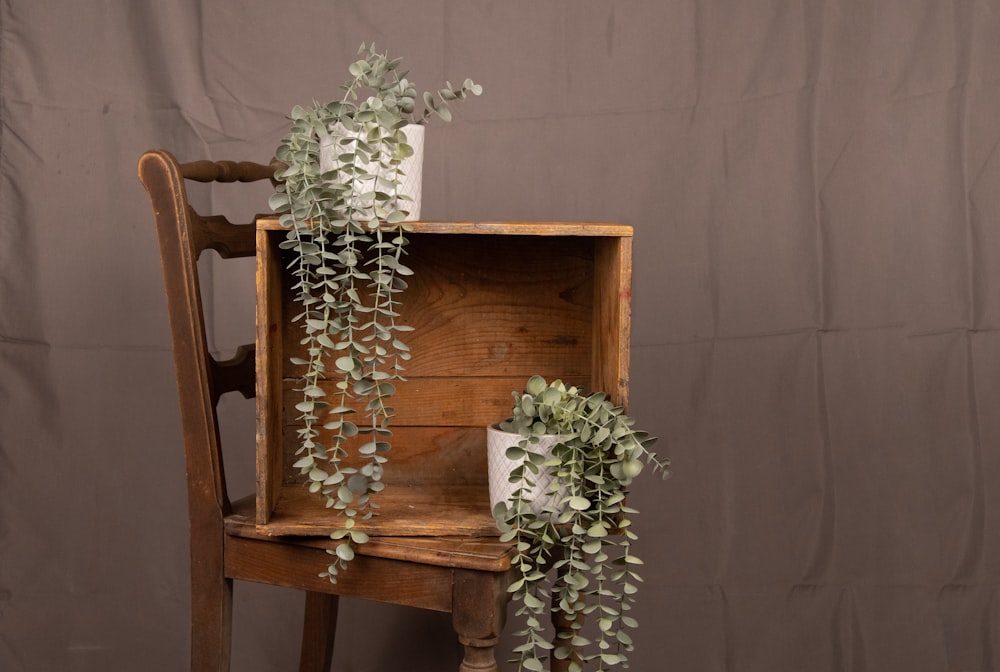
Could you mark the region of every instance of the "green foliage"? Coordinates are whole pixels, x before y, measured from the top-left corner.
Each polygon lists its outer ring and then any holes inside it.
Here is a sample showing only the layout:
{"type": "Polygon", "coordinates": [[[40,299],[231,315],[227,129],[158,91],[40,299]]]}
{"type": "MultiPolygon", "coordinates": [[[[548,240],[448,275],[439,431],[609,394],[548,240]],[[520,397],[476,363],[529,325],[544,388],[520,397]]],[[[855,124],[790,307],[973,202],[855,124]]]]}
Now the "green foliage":
{"type": "Polygon", "coordinates": [[[292,108],[290,130],[276,150],[276,157],[288,166],[276,174],[277,188],[268,202],[288,232],[280,247],[292,251],[293,290],[302,311],[293,319],[301,323],[306,357],[291,360],[300,369],[298,415],[299,458],[295,463],[311,491],[325,497],[327,507],[343,513],[345,524],[331,536],[341,542],[325,575],[333,582],[368,536],[354,528],[358,519],[369,519],[378,507],[372,496],[383,489],[382,476],[390,445],[391,400],[411,353],[400,336],[411,329],[398,322],[401,296],[413,271],[405,265],[410,199],[400,192],[403,160],[414,153],[402,128],[408,123],[424,124],[432,115],[450,121],[449,103],[483,91],[470,80],[422,96],[423,106],[418,106],[416,89],[400,69],[401,62],[362,44],[339,100],[292,108]],[[335,162],[328,170],[320,168],[320,147],[333,137],[335,162]],[[362,458],[356,467],[344,464],[353,448],[362,458]]]}
{"type": "Polygon", "coordinates": [[[637,567],[642,564],[631,548],[637,537],[630,516],[638,512],[626,505],[627,488],[647,463],[669,477],[669,461],[647,450],[656,439],[633,429],[634,421],[600,392],[588,395],[557,380],[550,384],[538,375],[530,379],[523,394],[514,393],[513,415],[499,426],[524,438],[507,452],[508,458],[526,460],[512,471],[509,480],[519,486],[507,502],[498,503],[493,512],[504,540],[516,541],[516,580],[508,587],[524,627],[516,633],[522,642],[515,650],[518,670],[543,670],[548,657],[571,658],[570,670],[625,668],[634,645],[628,632],[639,624],[629,615],[641,580],[637,567]],[[536,513],[528,497],[535,477],[543,469],[552,477],[549,493],[565,492],[556,505],[545,505],[536,513]],[[569,627],[550,642],[545,636],[545,625],[550,619],[550,610],[560,611],[569,627]],[[531,449],[544,433],[560,436],[549,457],[531,449]],[[549,569],[555,570],[556,580],[550,580],[549,569]]]}

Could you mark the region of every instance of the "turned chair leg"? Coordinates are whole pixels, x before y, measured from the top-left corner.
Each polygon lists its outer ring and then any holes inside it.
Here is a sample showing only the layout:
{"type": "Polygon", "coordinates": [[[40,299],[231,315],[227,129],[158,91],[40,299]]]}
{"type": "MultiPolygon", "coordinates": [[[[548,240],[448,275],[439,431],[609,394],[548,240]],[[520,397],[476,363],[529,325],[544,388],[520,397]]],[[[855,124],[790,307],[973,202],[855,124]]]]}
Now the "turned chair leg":
{"type": "Polygon", "coordinates": [[[506,619],[507,589],[508,580],[505,575],[478,571],[456,570],[454,575],[452,612],[453,626],[464,649],[464,657],[458,672],[498,672],[494,651],[506,619]]]}
{"type": "Polygon", "coordinates": [[[339,599],[336,595],[307,591],[306,596],[302,643],[300,658],[300,672],[329,672],[332,663],[339,599]]]}
{"type": "Polygon", "coordinates": [[[460,636],[459,640],[464,645],[464,656],[458,672],[498,672],[498,668],[494,653],[494,648],[499,638],[493,638],[486,640],[480,640],[464,638],[460,636]]]}
{"type": "Polygon", "coordinates": [[[569,619],[561,612],[553,611],[552,618],[552,622],[556,635],[554,643],[556,648],[564,647],[568,648],[571,652],[570,656],[564,659],[557,659],[553,653],[550,664],[550,672],[568,672],[572,661],[580,662],[579,657],[576,653],[571,643],[572,637],[572,626],[575,619],[569,619]]]}

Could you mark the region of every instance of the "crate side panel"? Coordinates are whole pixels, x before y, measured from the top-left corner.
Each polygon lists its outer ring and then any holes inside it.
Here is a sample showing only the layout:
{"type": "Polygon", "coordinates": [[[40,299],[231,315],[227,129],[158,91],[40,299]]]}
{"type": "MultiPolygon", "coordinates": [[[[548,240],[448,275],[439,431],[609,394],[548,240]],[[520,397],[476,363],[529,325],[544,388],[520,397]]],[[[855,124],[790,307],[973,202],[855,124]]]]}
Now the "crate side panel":
{"type": "Polygon", "coordinates": [[[281,376],[282,368],[282,306],[281,269],[276,247],[276,233],[258,229],[256,236],[257,255],[256,280],[256,396],[256,516],[258,524],[266,524],[274,508],[283,471],[281,459],[283,426],[281,376]]]}
{"type": "Polygon", "coordinates": [[[598,239],[595,250],[594,317],[592,389],[606,391],[615,403],[627,407],[629,390],[631,301],[632,237],[598,239]]]}

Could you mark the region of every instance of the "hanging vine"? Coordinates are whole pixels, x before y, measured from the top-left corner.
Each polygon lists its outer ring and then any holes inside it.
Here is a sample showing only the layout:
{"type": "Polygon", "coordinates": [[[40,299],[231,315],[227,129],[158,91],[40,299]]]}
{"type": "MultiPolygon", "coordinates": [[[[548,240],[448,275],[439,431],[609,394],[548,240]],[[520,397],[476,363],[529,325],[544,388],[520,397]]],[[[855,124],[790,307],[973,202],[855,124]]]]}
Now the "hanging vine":
{"type": "Polygon", "coordinates": [[[540,672],[549,658],[568,660],[571,672],[592,669],[601,671],[628,666],[628,654],[634,647],[629,631],[639,625],[630,613],[641,579],[637,569],[642,563],[631,547],[637,536],[631,528],[631,515],[637,512],[625,503],[628,487],[647,463],[667,477],[670,463],[647,450],[656,439],[633,428],[634,421],[600,392],[588,395],[558,380],[548,383],[541,376],[532,376],[523,393],[516,393],[511,418],[499,424],[502,430],[521,435],[521,441],[507,450],[507,458],[520,463],[510,473],[510,481],[518,486],[509,499],[496,505],[494,513],[503,540],[514,541],[516,554],[512,562],[516,578],[509,588],[522,628],[514,634],[522,640],[515,649],[517,669],[540,672]],[[535,484],[543,472],[552,479],[546,495],[556,495],[555,501],[540,507],[531,505],[535,484]],[[550,612],[560,615],[563,629],[552,639],[545,634],[550,612]],[[559,440],[547,455],[534,447],[542,435],[557,435],[559,440]],[[549,570],[554,568],[557,579],[550,581],[549,570]],[[583,629],[588,620],[594,627],[583,629]]]}
{"type": "Polygon", "coordinates": [[[295,465],[310,491],[326,498],[326,506],[342,514],[342,526],[331,535],[340,541],[325,575],[333,582],[368,536],[356,523],[371,517],[379,505],[371,496],[383,490],[383,471],[391,445],[392,399],[411,353],[402,336],[412,328],[399,322],[401,294],[412,271],[405,263],[411,199],[402,192],[403,161],[414,153],[404,130],[407,124],[424,124],[432,115],[450,121],[449,102],[481,93],[481,87],[468,80],[461,86],[424,94],[418,111],[416,88],[399,69],[402,62],[363,44],[339,100],[292,108],[290,129],[275,153],[288,166],[276,174],[278,185],[269,203],[288,232],[280,247],[293,253],[289,269],[295,281],[292,288],[301,310],[293,320],[301,323],[303,356],[290,359],[300,371],[296,409],[300,423],[295,465]]]}

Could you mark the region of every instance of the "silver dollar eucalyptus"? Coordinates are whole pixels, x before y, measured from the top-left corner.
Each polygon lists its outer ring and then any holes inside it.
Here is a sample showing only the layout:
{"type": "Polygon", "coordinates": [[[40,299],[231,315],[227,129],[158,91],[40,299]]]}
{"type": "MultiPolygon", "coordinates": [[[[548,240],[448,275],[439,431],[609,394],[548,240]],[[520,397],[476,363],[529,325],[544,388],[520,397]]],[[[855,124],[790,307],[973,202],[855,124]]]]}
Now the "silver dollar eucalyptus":
{"type": "Polygon", "coordinates": [[[503,539],[516,541],[515,580],[509,588],[523,627],[517,634],[522,640],[515,650],[518,670],[542,671],[548,657],[568,659],[571,672],[587,669],[605,670],[626,665],[633,643],[628,632],[638,624],[630,612],[641,579],[632,542],[637,539],[630,516],[638,512],[626,505],[627,488],[648,462],[667,478],[669,463],[647,449],[656,439],[633,429],[634,421],[600,392],[586,395],[577,388],[536,376],[529,380],[523,393],[516,393],[511,417],[499,426],[524,438],[506,452],[511,460],[523,460],[510,474],[510,482],[519,485],[508,501],[498,503],[493,511],[503,539]],[[561,494],[556,502],[534,513],[529,496],[537,477],[545,471],[552,479],[548,492],[561,494]],[[550,609],[566,624],[552,642],[544,635],[550,609]],[[532,448],[543,434],[559,435],[549,457],[532,448]],[[547,570],[556,569],[556,579],[552,581],[547,570]]]}
{"type": "Polygon", "coordinates": [[[363,44],[338,100],[292,109],[290,130],[276,150],[276,157],[288,166],[276,174],[278,185],[269,203],[288,232],[280,248],[292,251],[293,292],[302,311],[293,319],[301,323],[304,356],[291,359],[299,369],[298,442],[296,467],[305,478],[309,490],[326,498],[327,507],[343,513],[343,526],[331,535],[340,542],[325,575],[333,582],[368,537],[355,523],[371,517],[378,505],[371,497],[383,489],[382,474],[391,445],[392,398],[411,353],[402,338],[411,328],[399,322],[401,296],[411,270],[405,263],[410,199],[400,192],[403,160],[413,154],[403,129],[408,124],[423,124],[432,116],[451,121],[450,103],[482,92],[472,80],[417,97],[416,88],[400,68],[402,62],[363,44]],[[320,147],[332,138],[334,161],[326,171],[320,168],[320,147]]]}

